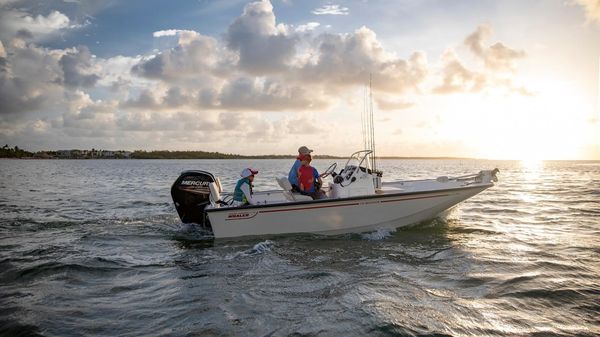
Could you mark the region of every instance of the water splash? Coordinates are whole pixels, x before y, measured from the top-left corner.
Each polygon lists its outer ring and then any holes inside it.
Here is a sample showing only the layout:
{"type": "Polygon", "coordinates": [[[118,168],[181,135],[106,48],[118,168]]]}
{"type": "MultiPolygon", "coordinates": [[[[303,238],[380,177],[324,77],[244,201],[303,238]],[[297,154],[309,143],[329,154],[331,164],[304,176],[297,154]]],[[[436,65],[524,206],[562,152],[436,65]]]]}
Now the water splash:
{"type": "Polygon", "coordinates": [[[265,240],[254,245],[253,248],[245,250],[241,252],[237,252],[232,254],[228,254],[225,258],[227,260],[231,260],[242,257],[253,256],[267,253],[271,251],[273,246],[274,246],[274,242],[270,240],[265,240]]]}
{"type": "Polygon", "coordinates": [[[270,252],[272,247],[274,246],[274,242],[270,240],[266,240],[255,245],[254,246],[250,252],[256,254],[261,254],[263,253],[270,252]]]}
{"type": "Polygon", "coordinates": [[[397,230],[393,229],[379,229],[375,231],[370,233],[361,234],[361,237],[366,240],[373,241],[383,240],[391,236],[397,230]]]}

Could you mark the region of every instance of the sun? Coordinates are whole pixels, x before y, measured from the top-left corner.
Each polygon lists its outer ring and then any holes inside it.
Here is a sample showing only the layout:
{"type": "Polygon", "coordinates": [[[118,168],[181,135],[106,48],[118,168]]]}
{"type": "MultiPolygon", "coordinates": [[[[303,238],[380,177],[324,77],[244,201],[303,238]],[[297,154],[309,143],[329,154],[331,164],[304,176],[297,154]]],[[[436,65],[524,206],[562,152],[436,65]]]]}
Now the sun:
{"type": "Polygon", "coordinates": [[[470,130],[477,130],[472,136],[471,142],[478,144],[480,156],[486,158],[519,160],[528,166],[537,165],[543,160],[558,159],[562,160],[586,158],[586,147],[595,142],[596,129],[590,118],[594,113],[594,107],[587,103],[578,89],[561,82],[539,85],[540,90],[535,96],[514,96],[497,99],[486,98],[471,108],[478,112],[480,117],[475,118],[473,122],[465,121],[464,124],[470,124],[470,130]]]}

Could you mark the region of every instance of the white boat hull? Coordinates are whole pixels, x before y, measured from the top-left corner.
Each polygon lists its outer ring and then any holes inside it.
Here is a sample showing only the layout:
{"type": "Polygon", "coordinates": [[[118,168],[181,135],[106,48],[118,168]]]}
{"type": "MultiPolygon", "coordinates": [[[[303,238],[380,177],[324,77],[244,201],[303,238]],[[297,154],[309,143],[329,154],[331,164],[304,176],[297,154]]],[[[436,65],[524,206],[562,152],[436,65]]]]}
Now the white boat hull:
{"type": "Polygon", "coordinates": [[[207,211],[215,238],[222,238],[257,235],[301,233],[337,234],[369,231],[379,229],[394,229],[433,218],[440,213],[492,186],[492,183],[483,183],[464,187],[414,192],[396,193],[339,199],[331,199],[289,203],[249,206],[241,208],[214,208],[207,211]]]}
{"type": "Polygon", "coordinates": [[[451,178],[444,176],[434,179],[381,182],[382,172],[369,168],[367,157],[372,151],[364,150],[352,154],[341,171],[335,174],[335,163],[329,167],[324,175],[330,174],[335,179],[322,189],[325,194],[323,199],[315,200],[308,196],[295,193],[286,176],[276,179],[282,190],[258,192],[252,193],[250,205],[233,202],[231,195],[223,195],[219,178],[206,171],[184,171],[172,186],[171,193],[178,213],[183,222],[193,222],[212,230],[215,238],[298,233],[336,234],[371,231],[378,229],[393,229],[427,220],[494,185],[498,170],[484,170],[474,174],[451,178]]]}

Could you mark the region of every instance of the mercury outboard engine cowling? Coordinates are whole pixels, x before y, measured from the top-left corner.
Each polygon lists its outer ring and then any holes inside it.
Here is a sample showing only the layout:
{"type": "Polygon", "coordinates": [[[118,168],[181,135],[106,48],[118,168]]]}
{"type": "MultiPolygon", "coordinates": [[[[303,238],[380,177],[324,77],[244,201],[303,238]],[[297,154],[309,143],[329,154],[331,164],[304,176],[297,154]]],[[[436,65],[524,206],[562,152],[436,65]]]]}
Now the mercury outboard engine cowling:
{"type": "Polygon", "coordinates": [[[206,228],[210,228],[210,223],[204,211],[205,207],[210,203],[210,191],[209,184],[217,181],[211,173],[194,169],[193,171],[184,171],[173,184],[171,190],[171,194],[176,208],[180,218],[184,223],[194,223],[199,224],[206,228]]]}

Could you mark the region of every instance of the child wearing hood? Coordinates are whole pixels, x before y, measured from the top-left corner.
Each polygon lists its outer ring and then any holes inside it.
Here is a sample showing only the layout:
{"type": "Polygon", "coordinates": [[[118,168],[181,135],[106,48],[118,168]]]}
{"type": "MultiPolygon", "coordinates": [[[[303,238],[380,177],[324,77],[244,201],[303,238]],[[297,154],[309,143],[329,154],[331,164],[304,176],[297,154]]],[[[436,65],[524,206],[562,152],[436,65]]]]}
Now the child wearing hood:
{"type": "Polygon", "coordinates": [[[241,179],[237,183],[234,190],[233,198],[233,202],[234,206],[253,205],[257,203],[253,198],[252,184],[254,176],[259,172],[250,168],[246,168],[240,173],[241,179]]]}

